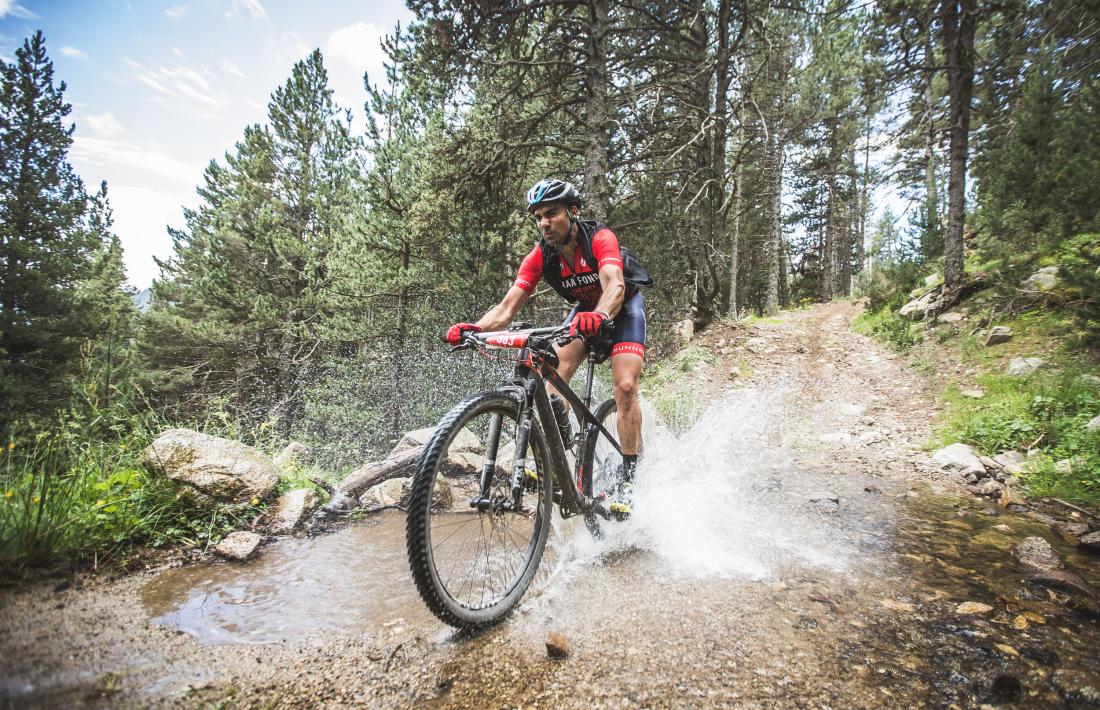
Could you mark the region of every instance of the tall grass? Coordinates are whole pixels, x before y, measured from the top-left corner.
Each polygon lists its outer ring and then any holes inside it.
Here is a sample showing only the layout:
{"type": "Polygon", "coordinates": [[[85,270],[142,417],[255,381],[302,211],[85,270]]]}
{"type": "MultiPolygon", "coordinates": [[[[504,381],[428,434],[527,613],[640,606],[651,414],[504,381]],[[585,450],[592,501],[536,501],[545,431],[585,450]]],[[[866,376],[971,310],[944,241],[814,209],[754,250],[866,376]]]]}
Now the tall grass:
{"type": "MultiPolygon", "coordinates": [[[[73,405],[50,421],[23,421],[0,437],[0,570],[15,574],[43,564],[113,558],[141,544],[157,546],[171,544],[203,546],[217,540],[225,532],[247,523],[260,509],[250,503],[201,509],[179,494],[172,482],[143,468],[139,456],[160,431],[171,427],[142,402],[140,389],[116,373],[113,383],[89,366],[74,387],[73,405]]],[[[228,433],[233,427],[230,418],[214,415],[200,428],[228,433]]]]}

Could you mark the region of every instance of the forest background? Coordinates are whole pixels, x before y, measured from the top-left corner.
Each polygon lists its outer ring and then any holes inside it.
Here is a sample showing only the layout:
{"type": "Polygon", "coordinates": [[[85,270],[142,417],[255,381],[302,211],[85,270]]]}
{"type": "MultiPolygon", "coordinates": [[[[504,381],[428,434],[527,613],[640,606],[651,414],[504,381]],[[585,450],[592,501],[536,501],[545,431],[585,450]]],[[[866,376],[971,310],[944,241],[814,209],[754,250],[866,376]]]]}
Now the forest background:
{"type": "MultiPolygon", "coordinates": [[[[1100,242],[1095,184],[1100,174],[1098,4],[1071,0],[987,2],[976,0],[786,3],[762,0],[473,2],[409,0],[416,20],[387,39],[387,75],[365,77],[365,130],[356,130],[348,107],[336,105],[320,50],[301,60],[271,96],[265,123],[247,126],[231,151],[210,161],[183,229],[171,230],[174,248],[141,308],[127,286],[106,183],[89,190],[67,160],[76,127],[41,33],[33,34],[2,69],[0,126],[0,430],[3,434],[3,561],[20,564],[145,542],[204,542],[263,502],[199,515],[141,467],[136,455],[161,429],[184,424],[273,449],[292,439],[308,445],[315,466],[338,475],[387,450],[401,431],[429,424],[462,393],[494,380],[494,367],[445,357],[439,335],[448,323],[475,318],[502,295],[537,235],[519,199],[532,182],[549,175],[573,180],[586,196],[585,213],[609,224],[642,258],[658,283],[645,294],[655,359],[673,345],[670,324],[689,318],[698,330],[717,320],[771,315],[781,308],[854,295],[867,298],[875,330],[902,344],[913,335],[894,313],[924,273],[942,272],[941,312],[978,285],[1010,288],[1045,259],[1055,259],[1070,290],[1058,306],[1072,317],[1077,348],[1095,348],[1100,314],[1100,242]],[[871,194],[889,182],[910,202],[908,219],[887,210],[872,224],[871,194]]],[[[555,294],[541,289],[522,319],[557,323],[564,306],[555,294]]]]}

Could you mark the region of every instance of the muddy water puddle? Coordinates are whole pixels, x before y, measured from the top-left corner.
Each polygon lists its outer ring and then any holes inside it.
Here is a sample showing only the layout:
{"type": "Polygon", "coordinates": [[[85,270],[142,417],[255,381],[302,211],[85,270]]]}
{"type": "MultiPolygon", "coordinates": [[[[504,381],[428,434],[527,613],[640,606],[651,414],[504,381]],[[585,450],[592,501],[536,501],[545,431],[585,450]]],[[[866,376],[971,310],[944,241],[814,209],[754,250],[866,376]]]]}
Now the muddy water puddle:
{"type": "Polygon", "coordinates": [[[241,565],[221,562],[202,563],[165,572],[142,588],[142,602],[154,622],[185,631],[205,644],[252,643],[293,639],[317,630],[368,631],[395,624],[433,626],[435,622],[420,600],[410,576],[405,548],[404,515],[396,511],[382,513],[367,524],[354,524],[334,534],[302,539],[286,538],[261,549],[259,558],[241,565]]]}

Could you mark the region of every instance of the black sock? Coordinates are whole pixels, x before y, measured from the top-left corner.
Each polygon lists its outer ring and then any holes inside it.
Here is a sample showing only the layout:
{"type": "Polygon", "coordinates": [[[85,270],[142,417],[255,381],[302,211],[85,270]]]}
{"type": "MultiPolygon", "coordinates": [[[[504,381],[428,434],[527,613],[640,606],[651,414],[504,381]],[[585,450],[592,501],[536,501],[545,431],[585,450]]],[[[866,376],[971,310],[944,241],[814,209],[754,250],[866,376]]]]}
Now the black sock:
{"type": "Polygon", "coordinates": [[[638,462],[638,454],[627,455],[629,454],[623,454],[623,478],[624,482],[632,482],[638,462]]]}

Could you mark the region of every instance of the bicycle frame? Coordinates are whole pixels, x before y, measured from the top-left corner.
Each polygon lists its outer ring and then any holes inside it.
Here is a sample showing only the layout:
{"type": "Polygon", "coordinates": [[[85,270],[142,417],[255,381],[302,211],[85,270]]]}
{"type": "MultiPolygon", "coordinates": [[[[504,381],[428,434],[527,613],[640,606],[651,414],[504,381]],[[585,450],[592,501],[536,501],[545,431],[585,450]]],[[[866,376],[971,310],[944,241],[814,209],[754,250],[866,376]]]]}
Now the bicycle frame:
{"type": "MultiPolygon", "coordinates": [[[[563,518],[593,511],[595,499],[587,496],[574,485],[564,446],[545,386],[547,381],[570,403],[582,426],[576,450],[577,485],[591,472],[582,471],[583,455],[589,436],[600,430],[621,453],[616,436],[607,431],[590,410],[596,354],[593,346],[588,349],[587,381],[584,398],[580,398],[557,372],[558,358],[550,345],[562,336],[562,327],[522,331],[510,331],[483,333],[470,337],[471,341],[499,348],[520,348],[519,358],[513,373],[513,383],[522,388],[511,489],[512,493],[511,509],[520,509],[532,416],[537,413],[547,440],[551,466],[562,494],[559,509],[563,518]]],[[[499,504],[488,497],[499,442],[501,423],[499,418],[491,421],[484,466],[482,472],[479,498],[471,501],[471,507],[485,510],[499,504]]]]}

